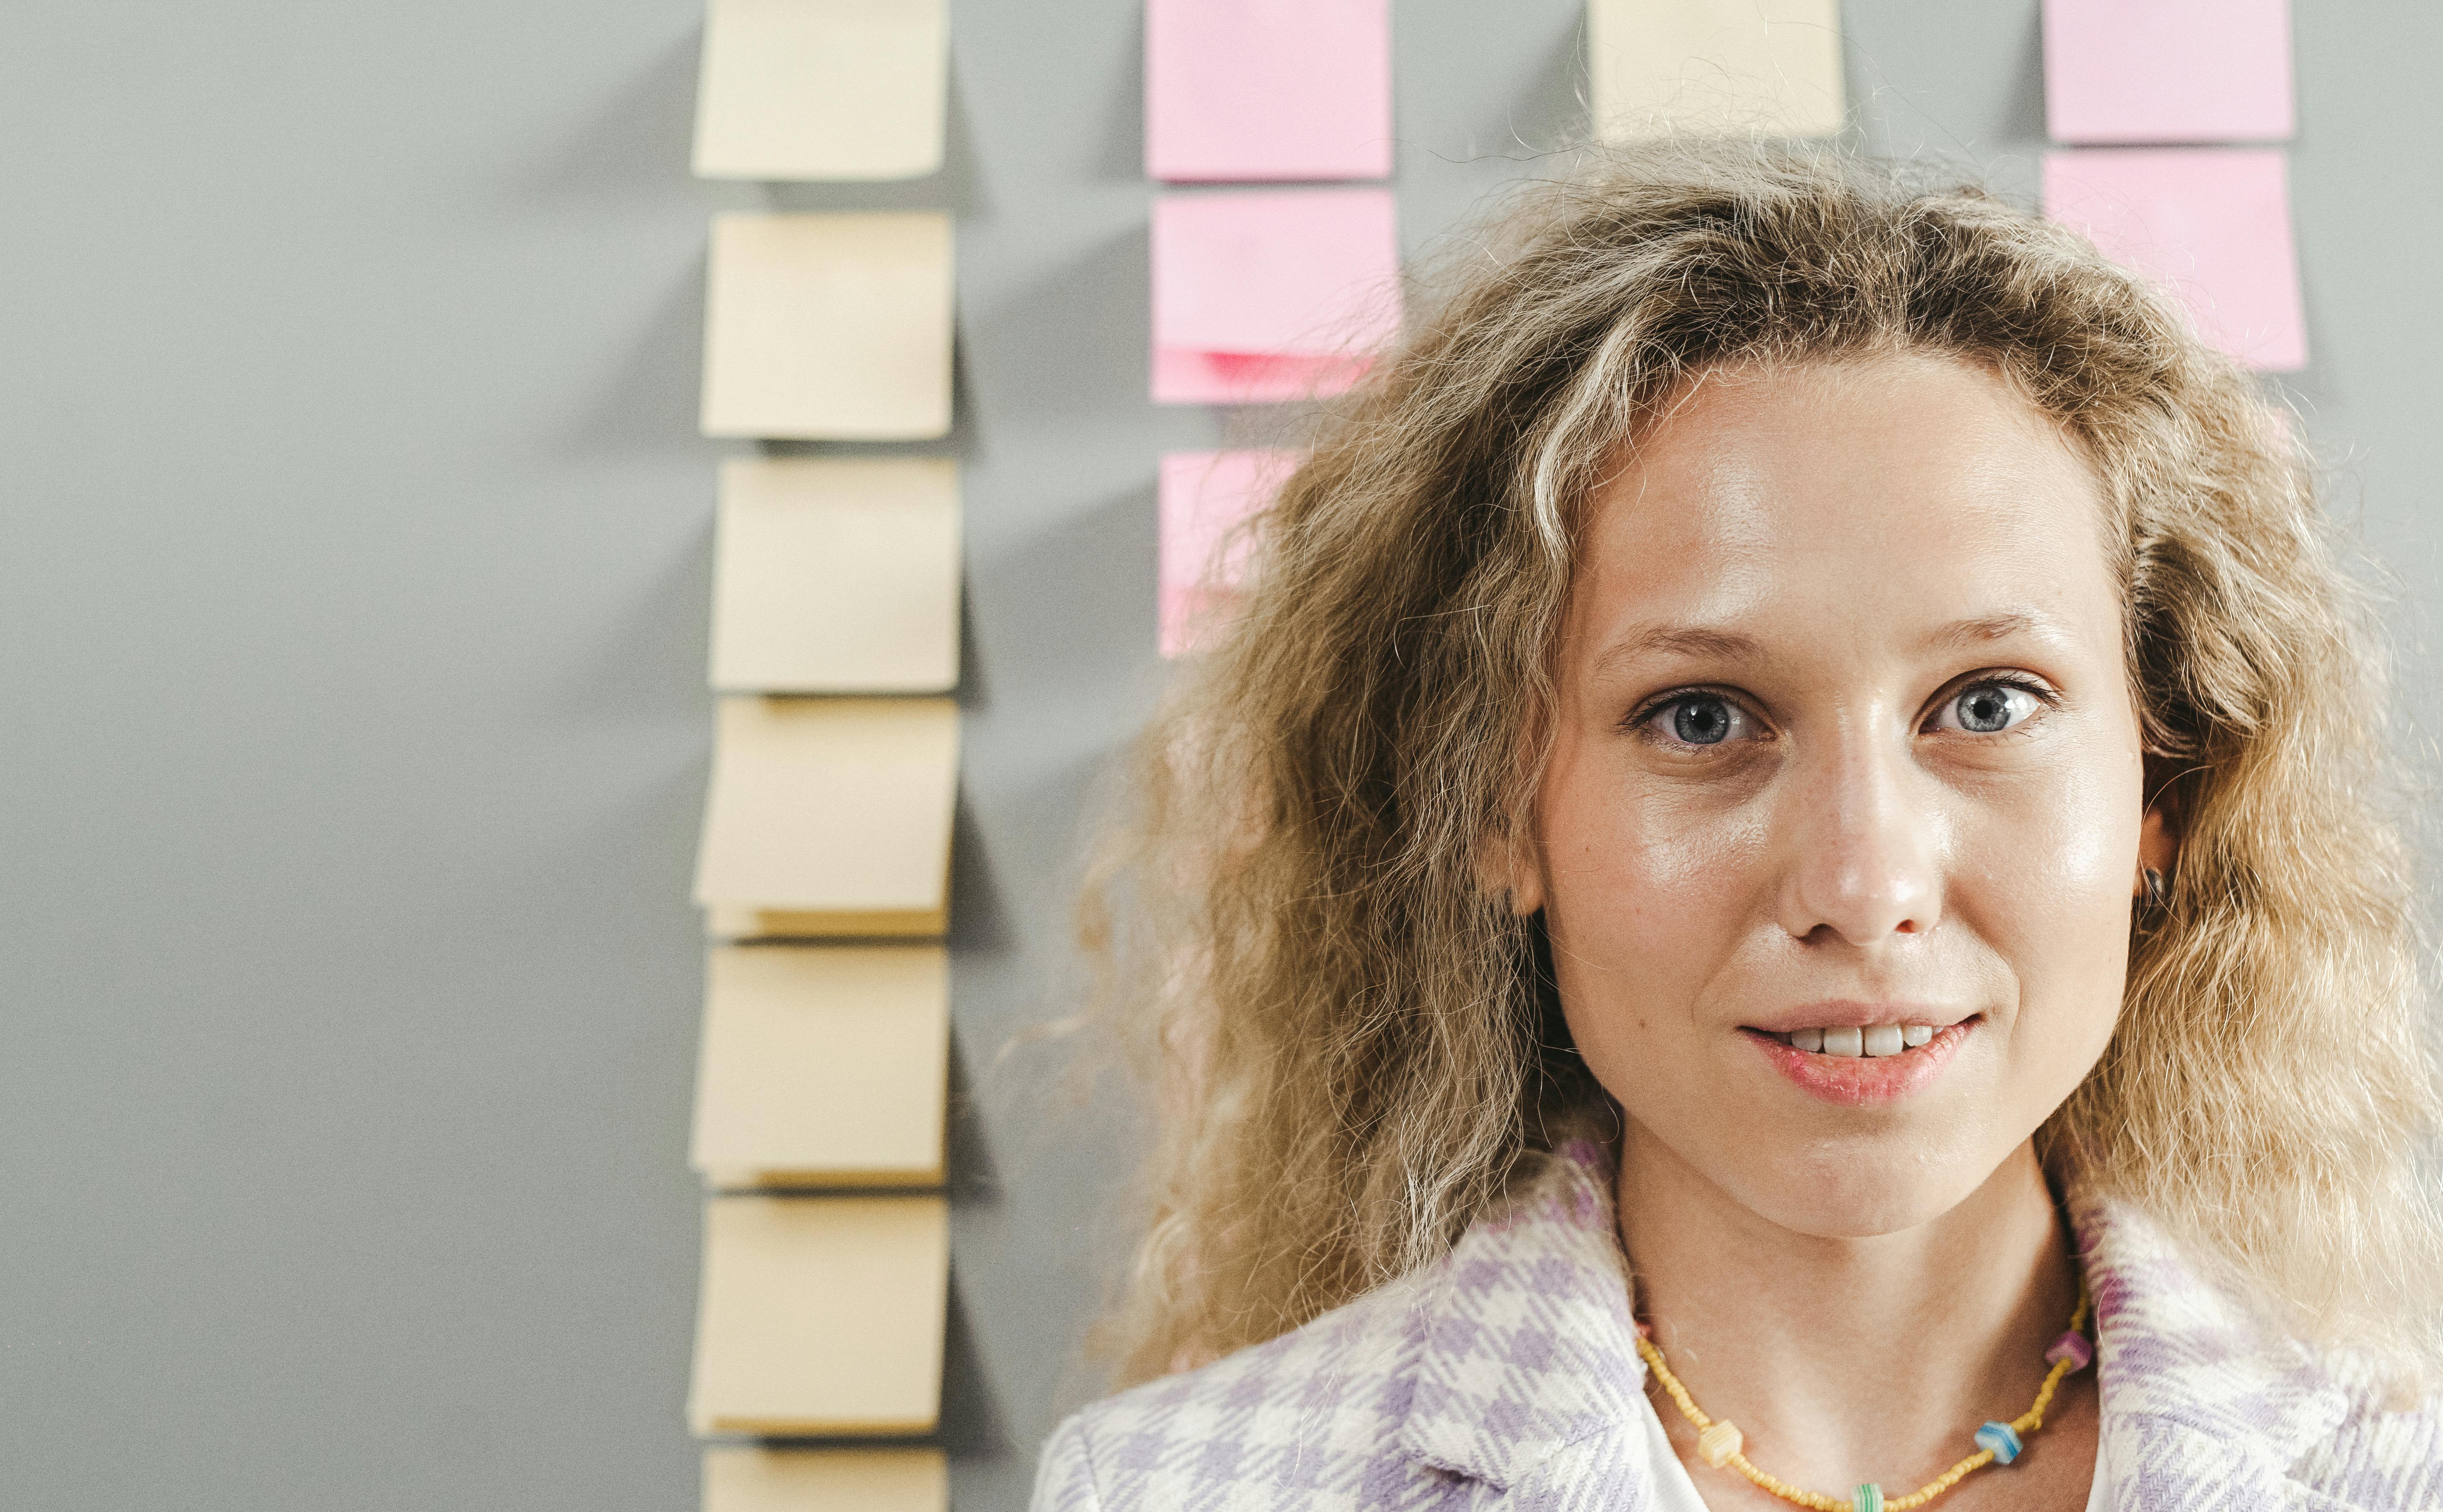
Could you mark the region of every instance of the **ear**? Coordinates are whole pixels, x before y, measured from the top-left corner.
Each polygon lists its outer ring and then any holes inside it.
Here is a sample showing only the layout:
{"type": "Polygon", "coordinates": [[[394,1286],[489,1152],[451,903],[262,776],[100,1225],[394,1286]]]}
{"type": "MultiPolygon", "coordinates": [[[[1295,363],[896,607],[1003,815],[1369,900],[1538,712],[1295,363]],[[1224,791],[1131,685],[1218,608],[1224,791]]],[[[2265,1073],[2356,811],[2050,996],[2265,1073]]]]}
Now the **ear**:
{"type": "Polygon", "coordinates": [[[1513,913],[1524,919],[1543,908],[1546,892],[1540,851],[1531,836],[1511,833],[1488,834],[1479,847],[1477,868],[1479,884],[1490,894],[1506,895],[1513,913]]]}
{"type": "Polygon", "coordinates": [[[2140,829],[2137,876],[2133,878],[2133,896],[2144,895],[2144,871],[2151,869],[2170,877],[2177,863],[2182,827],[2180,819],[2185,786],[2181,779],[2195,771],[2194,767],[2151,751],[2145,756],[2145,790],[2149,796],[2140,829]]]}
{"type": "Polygon", "coordinates": [[[1541,733],[1551,719],[1550,711],[1538,703],[1518,732],[1512,755],[1514,780],[1521,786],[1513,793],[1513,802],[1494,811],[1503,816],[1481,838],[1475,860],[1479,884],[1488,895],[1505,898],[1514,916],[1525,920],[1545,907],[1548,890],[1536,814],[1543,759],[1541,733]],[[1524,803],[1514,801],[1523,794],[1524,803]]]}
{"type": "Polygon", "coordinates": [[[2161,805],[2148,808],[2142,822],[2139,850],[2140,867],[2156,870],[2169,876],[2174,868],[2178,847],[2178,840],[2161,805]]]}

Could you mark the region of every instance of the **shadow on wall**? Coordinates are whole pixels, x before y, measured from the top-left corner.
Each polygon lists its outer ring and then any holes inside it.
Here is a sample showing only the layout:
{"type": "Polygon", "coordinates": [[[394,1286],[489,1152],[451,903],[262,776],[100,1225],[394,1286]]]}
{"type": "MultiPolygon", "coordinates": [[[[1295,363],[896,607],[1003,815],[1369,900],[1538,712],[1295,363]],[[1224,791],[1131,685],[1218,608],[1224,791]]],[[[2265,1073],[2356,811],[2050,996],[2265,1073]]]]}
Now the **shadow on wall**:
{"type": "Polygon", "coordinates": [[[699,201],[702,188],[689,171],[688,146],[692,137],[702,31],[700,23],[674,39],[557,151],[505,175],[501,194],[507,207],[523,215],[584,204],[616,206],[624,216],[644,190],[699,201]]]}

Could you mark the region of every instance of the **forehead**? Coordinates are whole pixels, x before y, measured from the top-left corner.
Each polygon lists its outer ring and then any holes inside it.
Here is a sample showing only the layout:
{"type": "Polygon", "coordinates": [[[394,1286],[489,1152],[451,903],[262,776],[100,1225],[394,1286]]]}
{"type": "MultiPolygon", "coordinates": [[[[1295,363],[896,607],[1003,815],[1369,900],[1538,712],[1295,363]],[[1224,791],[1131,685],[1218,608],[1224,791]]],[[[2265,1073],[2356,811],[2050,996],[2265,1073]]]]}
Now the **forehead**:
{"type": "Polygon", "coordinates": [[[2118,594],[2103,544],[2102,493],[2093,467],[2059,428],[1993,373],[1939,356],[1891,355],[1834,364],[1732,368],[1705,373],[1650,428],[1589,502],[1579,568],[1578,607],[1607,617],[1752,618],[1833,606],[1911,621],[1973,616],[2002,601],[2118,623],[2118,594]]]}

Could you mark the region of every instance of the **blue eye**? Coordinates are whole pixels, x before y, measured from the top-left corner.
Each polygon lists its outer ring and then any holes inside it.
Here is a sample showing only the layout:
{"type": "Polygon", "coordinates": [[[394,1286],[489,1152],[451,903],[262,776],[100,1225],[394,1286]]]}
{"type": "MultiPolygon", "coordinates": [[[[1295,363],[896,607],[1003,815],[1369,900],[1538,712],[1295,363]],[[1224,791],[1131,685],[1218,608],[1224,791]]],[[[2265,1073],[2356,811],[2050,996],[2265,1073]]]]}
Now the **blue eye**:
{"type": "Polygon", "coordinates": [[[1698,693],[1675,701],[1656,713],[1666,721],[1670,736],[1679,742],[1694,746],[1717,745],[1742,732],[1748,720],[1744,711],[1724,697],[1698,693]]]}
{"type": "Polygon", "coordinates": [[[1978,683],[1962,689],[1946,703],[1935,722],[1937,728],[1973,734],[1998,734],[2015,727],[2038,710],[2042,702],[2030,690],[2008,683],[1978,683]]]}

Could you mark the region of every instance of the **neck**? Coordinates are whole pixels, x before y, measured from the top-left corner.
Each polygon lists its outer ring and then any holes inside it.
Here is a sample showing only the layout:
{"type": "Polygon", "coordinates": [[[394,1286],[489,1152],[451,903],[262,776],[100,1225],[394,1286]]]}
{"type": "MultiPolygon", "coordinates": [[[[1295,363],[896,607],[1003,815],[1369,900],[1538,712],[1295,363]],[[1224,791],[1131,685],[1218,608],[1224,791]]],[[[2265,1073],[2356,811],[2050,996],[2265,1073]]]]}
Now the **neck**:
{"type": "MultiPolygon", "coordinates": [[[[2026,1409],[2047,1369],[2041,1354],[2065,1327],[2077,1295],[2072,1251],[2031,1145],[2023,1145],[1962,1203],[1917,1228],[1866,1237],[1827,1237],[1791,1230],[1755,1213],[1628,1120],[1617,1184],[1622,1229],[1637,1288],[1638,1309],[1673,1369],[1709,1415],[1739,1424],[1753,1458],[1787,1481],[1834,1491],[1865,1480],[1897,1483],[1909,1466],[1943,1466],[1969,1450],[1966,1434],[1984,1419],[2011,1419],[2026,1409]]],[[[1661,1407],[1676,1442],[1683,1433],[1679,1412],[1661,1407]]]]}

